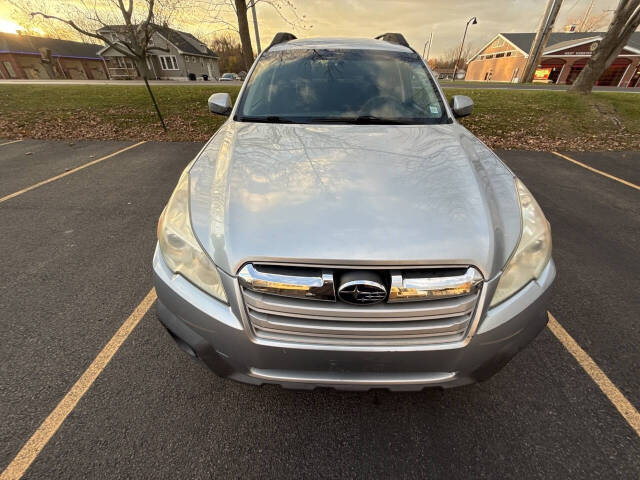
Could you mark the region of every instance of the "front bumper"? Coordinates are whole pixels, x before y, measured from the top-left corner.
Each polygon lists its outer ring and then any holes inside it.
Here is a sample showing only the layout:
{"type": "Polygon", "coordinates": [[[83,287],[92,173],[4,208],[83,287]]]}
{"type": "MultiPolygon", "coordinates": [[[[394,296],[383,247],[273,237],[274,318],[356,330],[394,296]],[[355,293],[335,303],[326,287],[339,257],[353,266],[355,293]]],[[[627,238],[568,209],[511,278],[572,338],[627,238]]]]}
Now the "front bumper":
{"type": "MultiPolygon", "coordinates": [[[[244,307],[239,299],[235,279],[220,272],[231,305],[225,305],[206,294],[179,275],[172,274],[157,248],[153,262],[158,318],[183,350],[199,359],[218,375],[251,384],[276,383],[288,388],[305,389],[323,386],[349,390],[364,390],[372,388],[387,388],[393,390],[419,390],[428,386],[453,387],[485,380],[502,368],[514,355],[536,337],[547,323],[546,307],[555,275],[555,268],[552,259],[539,279],[529,284],[514,296],[481,316],[476,331],[464,345],[451,346],[439,345],[391,347],[373,349],[311,345],[295,345],[277,346],[263,342],[248,335],[241,320],[240,309],[244,307]]],[[[486,283],[484,302],[488,302],[497,282],[486,283]]]]}

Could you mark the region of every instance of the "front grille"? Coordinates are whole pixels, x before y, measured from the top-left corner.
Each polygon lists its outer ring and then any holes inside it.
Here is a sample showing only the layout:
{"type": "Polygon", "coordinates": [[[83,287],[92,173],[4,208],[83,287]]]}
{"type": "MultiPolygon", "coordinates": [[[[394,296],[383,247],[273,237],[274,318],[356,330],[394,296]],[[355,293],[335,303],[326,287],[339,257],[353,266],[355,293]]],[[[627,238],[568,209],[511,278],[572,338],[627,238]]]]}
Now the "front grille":
{"type": "MultiPolygon", "coordinates": [[[[285,295],[287,285],[280,282],[270,294],[263,286],[241,281],[242,298],[253,334],[258,338],[274,341],[332,345],[376,346],[393,345],[425,345],[463,341],[472,322],[480,293],[481,283],[471,292],[456,296],[418,301],[384,302],[373,305],[355,305],[344,302],[337,298],[333,301],[324,301],[295,294],[285,295]]],[[[376,273],[389,278],[400,273],[396,269],[376,273]]],[[[318,278],[324,276],[325,282],[330,274],[325,268],[317,273],[318,278]]],[[[300,269],[303,275],[314,275],[307,270],[300,269]]],[[[270,271],[277,271],[277,267],[270,267],[270,271]]],[[[288,267],[287,274],[291,275],[292,269],[288,267]]],[[[441,274],[435,271],[434,278],[441,274]]],[[[302,277],[296,275],[297,282],[302,277]]]]}

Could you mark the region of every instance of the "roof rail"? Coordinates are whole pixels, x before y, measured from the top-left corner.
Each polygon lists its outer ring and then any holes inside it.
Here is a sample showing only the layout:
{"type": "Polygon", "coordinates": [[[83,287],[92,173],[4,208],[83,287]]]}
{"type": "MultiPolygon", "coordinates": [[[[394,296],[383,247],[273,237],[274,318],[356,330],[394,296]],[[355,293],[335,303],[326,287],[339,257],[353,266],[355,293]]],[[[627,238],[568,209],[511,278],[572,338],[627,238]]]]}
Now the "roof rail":
{"type": "Polygon", "coordinates": [[[410,47],[404,36],[400,33],[385,33],[374,38],[376,39],[381,40],[391,43],[393,43],[410,48],[410,47]]]}
{"type": "Polygon", "coordinates": [[[275,45],[293,40],[294,40],[298,38],[294,35],[290,33],[286,32],[278,32],[274,37],[271,43],[268,48],[269,48],[275,45]]]}

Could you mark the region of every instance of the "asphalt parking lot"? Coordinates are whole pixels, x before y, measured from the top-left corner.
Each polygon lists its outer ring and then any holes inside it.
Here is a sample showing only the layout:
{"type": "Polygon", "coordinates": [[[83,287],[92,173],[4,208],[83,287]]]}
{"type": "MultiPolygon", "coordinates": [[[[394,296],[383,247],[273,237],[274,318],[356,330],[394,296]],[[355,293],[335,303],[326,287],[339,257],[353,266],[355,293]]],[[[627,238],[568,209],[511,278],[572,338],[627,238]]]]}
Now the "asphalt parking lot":
{"type": "Polygon", "coordinates": [[[150,291],[156,221],[182,170],[202,146],[195,143],[78,142],[0,141],[0,440],[0,479],[16,478],[27,468],[23,478],[298,478],[303,477],[344,478],[397,477],[450,478],[640,478],[640,294],[640,153],[566,154],[574,162],[550,153],[500,151],[502,158],[533,192],[551,222],[558,275],[549,312],[601,370],[603,377],[548,329],[489,382],[448,391],[430,390],[415,393],[311,391],[289,391],[273,386],[253,387],[218,378],[179,351],[156,320],[153,306],[144,315],[93,382],[69,401],[68,416],[41,425],[58,407],[150,291]],[[15,459],[32,458],[31,465],[15,459]]]}

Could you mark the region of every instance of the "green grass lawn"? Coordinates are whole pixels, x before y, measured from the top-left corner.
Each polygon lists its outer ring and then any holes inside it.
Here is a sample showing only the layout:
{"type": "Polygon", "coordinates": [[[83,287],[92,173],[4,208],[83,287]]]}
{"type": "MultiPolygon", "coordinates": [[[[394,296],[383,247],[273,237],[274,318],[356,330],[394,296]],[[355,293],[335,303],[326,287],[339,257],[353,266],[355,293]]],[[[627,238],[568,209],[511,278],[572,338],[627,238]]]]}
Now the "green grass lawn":
{"type": "MultiPolygon", "coordinates": [[[[0,85],[0,138],[22,137],[74,139],[86,138],[101,139],[151,139],[173,141],[206,141],[226,118],[208,113],[207,99],[213,92],[229,92],[235,100],[239,86],[201,85],[186,86],[154,85],[153,89],[169,129],[167,135],[162,131],[144,86],[118,85],[24,85],[0,85]]],[[[473,115],[462,120],[463,124],[490,146],[496,148],[516,148],[540,150],[560,149],[569,150],[640,150],[640,94],[598,92],[586,97],[555,91],[499,90],[457,88],[446,90],[447,95],[463,94],[472,97],[476,105],[473,115]]]]}
{"type": "Polygon", "coordinates": [[[458,94],[471,96],[475,103],[474,114],[461,121],[467,128],[493,147],[548,150],[553,149],[578,150],[640,150],[640,94],[597,92],[589,96],[576,95],[561,91],[506,90],[472,89],[446,89],[447,96],[458,94]]]}
{"type": "Polygon", "coordinates": [[[0,85],[0,137],[21,136],[40,138],[149,139],[174,141],[191,140],[205,141],[224,122],[225,118],[209,113],[206,100],[213,92],[229,92],[235,100],[239,90],[238,86],[199,85],[195,86],[152,86],[153,91],[168,126],[168,134],[163,133],[145,86],[132,85],[0,85]]]}

